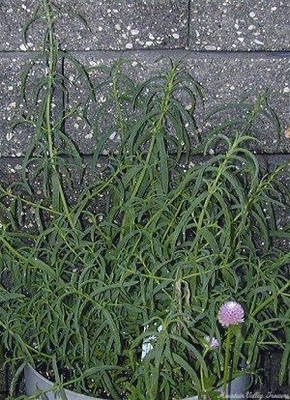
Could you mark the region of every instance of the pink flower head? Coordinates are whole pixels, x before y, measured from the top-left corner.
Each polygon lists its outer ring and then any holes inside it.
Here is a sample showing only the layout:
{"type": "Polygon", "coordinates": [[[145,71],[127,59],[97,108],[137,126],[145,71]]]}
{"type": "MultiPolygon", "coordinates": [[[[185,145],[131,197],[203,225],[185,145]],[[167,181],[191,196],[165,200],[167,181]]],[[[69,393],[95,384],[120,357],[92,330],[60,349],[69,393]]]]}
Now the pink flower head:
{"type": "Polygon", "coordinates": [[[236,325],[242,323],[244,320],[244,310],[240,304],[234,301],[231,301],[224,303],[221,307],[218,313],[218,319],[222,326],[227,327],[231,325],[236,325]]]}
{"type": "Polygon", "coordinates": [[[215,349],[219,348],[220,345],[218,340],[214,337],[205,336],[205,339],[209,348],[211,349],[215,349]]]}

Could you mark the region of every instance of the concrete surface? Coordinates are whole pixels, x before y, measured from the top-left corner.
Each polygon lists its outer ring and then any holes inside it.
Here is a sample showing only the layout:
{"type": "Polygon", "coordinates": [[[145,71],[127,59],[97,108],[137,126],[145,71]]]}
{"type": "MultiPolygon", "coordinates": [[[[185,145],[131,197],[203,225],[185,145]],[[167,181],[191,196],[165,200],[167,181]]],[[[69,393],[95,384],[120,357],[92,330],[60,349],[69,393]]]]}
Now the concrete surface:
{"type": "MultiPolygon", "coordinates": [[[[203,86],[205,107],[199,106],[196,113],[198,122],[203,134],[207,133],[218,123],[236,117],[236,113],[230,108],[219,116],[206,121],[207,115],[213,110],[224,105],[237,101],[247,95],[253,103],[258,96],[264,94],[267,88],[270,92],[269,103],[280,119],[281,127],[281,141],[278,135],[275,126],[264,118],[254,127],[252,134],[260,139],[255,148],[256,152],[290,152],[290,141],[283,136],[286,129],[290,124],[289,115],[289,80],[290,76],[289,65],[289,60],[281,55],[269,54],[242,55],[238,53],[233,53],[224,58],[221,54],[197,53],[182,51],[167,52],[165,58],[160,58],[159,51],[140,51],[132,53],[124,53],[123,56],[127,61],[125,69],[128,74],[138,79],[146,78],[159,71],[165,71],[169,65],[169,59],[176,61],[182,61],[187,70],[203,86]]],[[[91,131],[84,123],[76,121],[67,124],[68,133],[78,142],[81,149],[86,153],[92,148],[91,131]]],[[[90,67],[105,65],[112,65],[118,54],[113,52],[104,54],[99,52],[85,52],[77,54],[79,61],[90,67]]],[[[71,104],[76,104],[82,101],[87,95],[86,88],[81,85],[73,88],[70,98],[71,104]]],[[[77,85],[75,72],[68,66],[68,74],[72,82],[77,85]]],[[[92,72],[90,75],[93,82],[97,85],[99,77],[99,72],[92,72]]],[[[246,108],[239,113],[246,115],[246,108]]],[[[114,117],[112,113],[109,124],[114,117]]]]}
{"type": "Polygon", "coordinates": [[[221,1],[203,0],[203,1],[190,1],[190,33],[189,48],[195,50],[253,51],[262,50],[280,51],[290,49],[290,26],[289,22],[290,8],[290,2],[287,0],[282,1],[272,0],[225,0],[221,1]]]}

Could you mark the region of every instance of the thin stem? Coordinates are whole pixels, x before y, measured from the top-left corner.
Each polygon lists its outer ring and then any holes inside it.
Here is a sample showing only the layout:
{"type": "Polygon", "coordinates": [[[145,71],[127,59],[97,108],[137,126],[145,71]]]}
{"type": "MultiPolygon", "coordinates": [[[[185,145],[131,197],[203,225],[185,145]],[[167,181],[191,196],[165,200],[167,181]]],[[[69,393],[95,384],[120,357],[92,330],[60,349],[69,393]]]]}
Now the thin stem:
{"type": "MultiPolygon", "coordinates": [[[[59,171],[58,170],[56,161],[57,153],[54,148],[54,134],[52,116],[52,109],[55,80],[55,78],[57,71],[57,67],[58,51],[54,36],[51,5],[49,0],[44,0],[45,17],[47,25],[48,35],[48,41],[47,48],[44,50],[48,51],[48,87],[46,92],[45,105],[45,130],[47,134],[49,159],[50,159],[52,170],[52,181],[56,181],[57,193],[59,196],[66,215],[71,226],[74,227],[75,223],[71,216],[62,185],[59,171]]],[[[55,186],[52,184],[52,191],[56,190],[55,186]]],[[[57,210],[61,209],[57,203],[57,210]]],[[[54,197],[53,192],[51,197],[54,197]]]]}
{"type": "Polygon", "coordinates": [[[120,63],[117,63],[116,67],[114,68],[112,85],[112,89],[113,97],[117,113],[117,119],[120,130],[121,140],[124,140],[125,130],[126,129],[124,121],[123,108],[120,100],[119,89],[118,85],[121,72],[120,67],[120,63]]]}
{"type": "Polygon", "coordinates": [[[233,336],[232,333],[232,326],[229,326],[227,332],[226,343],[226,347],[224,363],[224,369],[223,388],[223,396],[226,397],[227,393],[226,394],[227,386],[227,385],[231,377],[230,355],[231,353],[231,341],[233,336]]]}
{"type": "Polygon", "coordinates": [[[52,99],[54,88],[54,78],[56,71],[56,62],[55,45],[53,31],[53,25],[51,13],[51,9],[49,1],[45,0],[44,2],[45,16],[47,25],[48,33],[48,48],[44,48],[46,52],[48,49],[48,86],[46,94],[45,105],[45,115],[46,129],[48,141],[48,146],[49,156],[51,160],[52,164],[52,168],[55,169],[53,145],[53,136],[51,115],[52,111],[52,99]]]}
{"type": "MultiPolygon", "coordinates": [[[[202,394],[205,395],[203,394],[207,391],[206,390],[204,379],[204,371],[202,365],[200,367],[200,374],[201,382],[202,394]]],[[[203,358],[204,360],[208,351],[207,349],[206,349],[203,355],[203,358]]],[[[202,397],[203,399],[203,395],[202,397]]]]}
{"type": "MultiPolygon", "coordinates": [[[[177,73],[177,67],[174,67],[169,73],[167,78],[167,82],[164,91],[163,97],[161,101],[160,110],[160,114],[158,118],[155,122],[153,127],[151,140],[148,152],[145,160],[144,165],[140,173],[132,191],[129,201],[133,200],[137,195],[140,188],[145,178],[148,167],[150,165],[156,146],[157,135],[162,135],[162,132],[165,126],[166,116],[170,107],[171,99],[175,85],[175,81],[177,73]]],[[[125,228],[132,226],[133,221],[132,210],[127,213],[125,213],[122,224],[121,237],[122,238],[124,234],[125,228]]],[[[158,168],[158,164],[160,164],[160,159],[157,158],[156,168],[158,168]]],[[[168,190],[168,183],[167,186],[166,190],[168,190]]]]}

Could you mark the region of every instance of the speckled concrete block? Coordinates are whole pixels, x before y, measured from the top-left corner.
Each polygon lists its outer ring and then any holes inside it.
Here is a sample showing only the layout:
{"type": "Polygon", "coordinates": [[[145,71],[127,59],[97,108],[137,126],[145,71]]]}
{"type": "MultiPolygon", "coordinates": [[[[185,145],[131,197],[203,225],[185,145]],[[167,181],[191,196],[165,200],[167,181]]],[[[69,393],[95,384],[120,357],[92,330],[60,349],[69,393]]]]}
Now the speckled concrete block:
{"type": "Polygon", "coordinates": [[[0,60],[0,85],[1,89],[0,96],[0,155],[3,156],[11,155],[16,156],[21,154],[25,143],[27,142],[27,133],[23,132],[13,132],[11,127],[15,116],[20,112],[21,114],[21,109],[18,108],[20,103],[20,88],[21,84],[20,77],[20,71],[24,66],[28,59],[24,57],[9,53],[3,54],[2,52],[0,60]]]}
{"type": "MultiPolygon", "coordinates": [[[[117,2],[113,0],[90,0],[86,1],[78,0],[55,0],[56,4],[63,8],[64,16],[56,27],[63,47],[76,50],[89,50],[112,49],[119,50],[152,48],[156,49],[187,48],[196,50],[290,50],[290,26],[289,22],[290,4],[288,0],[225,0],[220,2],[208,0],[122,0],[117,2]],[[90,32],[75,15],[79,13],[84,18],[90,28],[90,32]],[[74,15],[69,15],[69,9],[74,15]]],[[[21,34],[24,23],[30,19],[38,2],[34,0],[1,0],[0,5],[0,31],[1,35],[0,50],[14,50],[39,49],[41,45],[41,33],[44,27],[39,20],[27,33],[28,44],[26,48],[21,34]]]]}
{"type": "Polygon", "coordinates": [[[252,50],[290,50],[290,26],[289,22],[290,8],[290,4],[289,0],[226,0],[222,1],[202,0],[197,1],[191,0],[190,25],[190,33],[189,48],[195,50],[239,50],[243,51],[252,50]]]}
{"type": "MultiPolygon", "coordinates": [[[[248,0],[215,2],[206,0],[202,1],[172,0],[123,0],[119,2],[112,0],[89,0],[85,2],[78,0],[56,0],[57,4],[83,15],[91,29],[90,33],[79,20],[65,14],[57,26],[61,43],[68,48],[81,51],[77,56],[86,64],[90,66],[111,64],[121,53],[132,61],[130,73],[141,79],[165,67],[166,63],[164,59],[158,60],[161,55],[177,60],[183,58],[189,70],[203,84],[205,93],[205,110],[198,110],[197,116],[204,132],[209,131],[219,120],[204,121],[204,117],[212,108],[237,100],[251,90],[256,94],[261,93],[268,88],[272,89],[271,102],[281,120],[283,133],[290,125],[289,117],[290,75],[289,53],[279,54],[260,52],[195,52],[190,50],[230,50],[285,49],[289,44],[289,28],[287,12],[290,6],[286,0],[248,0]],[[177,50],[188,46],[188,23],[190,19],[190,34],[189,51],[177,50]],[[138,60],[146,67],[138,70],[138,60]]],[[[10,126],[12,117],[17,108],[20,82],[19,77],[20,69],[28,58],[34,56],[34,50],[39,49],[41,45],[43,26],[39,20],[28,32],[26,48],[21,36],[21,29],[25,21],[30,18],[37,3],[37,0],[0,0],[0,31],[2,35],[0,46],[5,52],[0,53],[1,80],[0,113],[0,154],[5,155],[21,155],[29,143],[29,132],[22,130],[12,132],[10,126]],[[21,50],[14,54],[5,50],[21,50]]],[[[85,153],[91,148],[91,131],[84,121],[77,119],[66,122],[66,128],[85,153]]],[[[272,127],[262,122],[254,135],[261,137],[262,144],[258,151],[277,152],[277,140],[272,127]]],[[[74,89],[70,98],[71,104],[83,99],[85,93],[74,89]]],[[[278,151],[290,152],[289,139],[283,138],[278,151]]],[[[74,73],[66,63],[66,71],[72,83],[74,79],[74,73]]],[[[231,116],[224,113],[225,120],[231,116]]]]}
{"type": "MultiPolygon", "coordinates": [[[[0,33],[1,37],[0,46],[0,51],[22,50],[24,51],[28,48],[24,46],[23,34],[22,30],[26,21],[30,19],[36,6],[37,2],[36,0],[26,0],[22,1],[16,0],[0,0],[0,33]]],[[[38,35],[37,41],[39,46],[40,44],[39,31],[37,33],[28,38],[29,48],[33,48],[35,44],[35,39],[38,35]]]]}
{"type": "MultiPolygon", "coordinates": [[[[130,49],[155,48],[163,48],[161,49],[184,47],[187,42],[188,12],[188,0],[124,0],[120,1],[110,0],[105,0],[99,1],[91,0],[84,2],[80,0],[62,0],[61,5],[68,5],[73,11],[82,13],[90,28],[91,32],[85,29],[76,19],[71,21],[69,28],[73,30],[72,33],[63,40],[69,48],[78,49],[115,49],[119,50],[130,49]]],[[[68,30],[68,24],[66,26],[66,33],[68,30]]]]}
{"type": "MultiPolygon", "coordinates": [[[[271,92],[269,102],[280,119],[282,136],[280,142],[274,123],[270,122],[264,116],[259,120],[253,129],[252,134],[260,139],[255,149],[260,152],[290,152],[290,139],[283,136],[283,132],[290,126],[290,111],[289,107],[290,95],[290,80],[289,59],[273,55],[259,55],[253,56],[234,53],[226,56],[200,53],[196,54],[184,51],[167,53],[174,60],[182,60],[188,71],[203,85],[205,108],[199,107],[196,114],[202,134],[205,135],[216,126],[222,122],[227,122],[231,119],[240,118],[242,114],[246,115],[247,111],[246,105],[240,113],[230,107],[217,116],[207,121],[206,117],[211,111],[228,103],[233,103],[239,101],[245,96],[249,96],[249,101],[253,104],[259,95],[263,95],[268,88],[271,92]]],[[[158,51],[154,52],[141,51],[133,54],[128,52],[127,72],[138,79],[142,79],[167,68],[169,64],[168,59],[160,59],[158,51]],[[143,65],[143,69],[139,66],[139,62],[143,65]]],[[[81,150],[85,153],[90,152],[93,145],[92,132],[86,123],[76,118],[67,121],[66,127],[68,134],[77,141],[81,150]]],[[[83,53],[78,55],[80,61],[89,66],[98,66],[112,64],[116,56],[114,53],[83,53]]],[[[70,99],[71,105],[75,105],[87,97],[86,87],[78,84],[72,88],[70,99]]],[[[100,74],[97,70],[91,72],[91,79],[96,84],[100,83],[100,74]]],[[[69,68],[68,73],[72,83],[76,78],[74,72],[69,68]]],[[[108,124],[116,117],[113,111],[108,116],[108,124]]],[[[101,102],[107,100],[105,91],[103,96],[97,96],[101,102]]],[[[107,127],[103,125],[103,132],[107,127]]]]}
{"type": "MultiPolygon", "coordinates": [[[[19,122],[22,116],[30,115],[30,112],[35,112],[41,105],[41,99],[36,99],[35,85],[39,83],[39,79],[43,76],[46,67],[41,59],[37,60],[39,54],[27,53],[8,53],[1,53],[0,62],[0,153],[0,157],[8,156],[19,157],[26,151],[31,141],[34,129],[32,124],[25,124],[17,125],[13,130],[14,123],[19,122]],[[35,61],[35,65],[31,70],[26,80],[26,101],[23,101],[22,92],[22,75],[24,70],[33,59],[35,61]]],[[[62,99],[61,93],[57,93],[54,100],[55,109],[55,113],[61,113],[62,99]]]]}
{"type": "MultiPolygon", "coordinates": [[[[188,39],[188,27],[189,9],[187,0],[124,0],[116,2],[115,0],[103,0],[99,1],[93,0],[84,1],[80,0],[58,0],[54,2],[63,8],[63,16],[56,26],[56,30],[63,48],[79,50],[113,49],[117,50],[151,48],[157,48],[164,49],[185,47],[188,39]],[[90,30],[83,24],[81,19],[77,17],[77,13],[84,19],[90,30]]],[[[41,34],[43,27],[40,21],[35,22],[27,32],[27,46],[24,45],[22,30],[24,24],[32,15],[37,4],[37,0],[1,0],[0,5],[0,30],[2,37],[0,44],[0,50],[16,50],[39,49],[41,45],[41,34]]]]}

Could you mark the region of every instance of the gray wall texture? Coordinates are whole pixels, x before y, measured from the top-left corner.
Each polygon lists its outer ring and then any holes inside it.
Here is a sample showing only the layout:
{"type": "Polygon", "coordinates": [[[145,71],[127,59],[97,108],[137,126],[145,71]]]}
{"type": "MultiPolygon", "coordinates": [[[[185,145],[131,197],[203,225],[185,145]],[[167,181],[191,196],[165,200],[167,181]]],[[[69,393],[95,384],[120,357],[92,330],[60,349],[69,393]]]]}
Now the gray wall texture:
{"type": "MultiPolygon", "coordinates": [[[[282,140],[277,143],[277,135],[272,125],[261,125],[260,131],[254,132],[260,141],[257,147],[257,152],[273,154],[290,154],[290,139],[284,135],[290,125],[290,0],[122,0],[57,0],[56,3],[68,7],[75,12],[83,15],[92,30],[88,30],[77,19],[67,16],[61,21],[57,29],[62,47],[72,51],[86,64],[90,66],[108,64],[121,56],[132,60],[131,68],[140,71],[137,66],[137,60],[145,66],[146,74],[159,70],[166,61],[162,57],[178,60],[182,59],[188,70],[204,86],[205,108],[198,112],[202,130],[208,126],[202,123],[207,112],[226,103],[235,101],[246,95],[257,96],[270,89],[270,104],[278,115],[281,125],[282,140]]],[[[31,16],[38,0],[0,0],[0,157],[18,157],[22,155],[28,140],[27,133],[19,131],[11,132],[11,121],[18,105],[21,67],[41,48],[42,33],[41,24],[35,24],[28,32],[28,42],[25,46],[21,32],[24,24],[31,16]]],[[[90,135],[86,127],[75,124],[66,128],[73,130],[73,136],[79,138],[80,146],[85,151],[90,148],[88,140],[90,135]]],[[[74,79],[73,71],[67,65],[67,72],[74,79]]],[[[71,102],[76,101],[83,92],[79,91],[71,102]]]]}
{"type": "MultiPolygon", "coordinates": [[[[90,31],[69,15],[58,26],[59,37],[62,47],[74,52],[76,56],[86,64],[91,66],[110,63],[121,56],[129,59],[132,70],[137,67],[137,61],[143,63],[146,75],[163,68],[164,59],[160,57],[182,60],[190,73],[203,85],[205,97],[205,109],[198,111],[202,129],[207,129],[208,125],[203,123],[203,115],[209,110],[237,100],[246,95],[257,96],[270,89],[270,103],[280,119],[281,127],[281,140],[278,140],[274,127],[266,122],[260,125],[254,133],[260,140],[255,151],[261,154],[269,165],[279,163],[290,156],[290,0],[106,0],[58,0],[54,2],[83,15],[91,29],[90,31]]],[[[41,24],[36,24],[28,33],[28,41],[26,46],[21,33],[24,22],[28,20],[37,4],[37,0],[0,0],[0,153],[1,173],[12,177],[19,167],[29,137],[26,131],[11,131],[11,120],[17,109],[20,85],[20,71],[27,61],[33,57],[41,47],[41,24]]],[[[80,125],[76,122],[67,126],[85,154],[90,147],[90,134],[86,126],[80,125]]],[[[277,391],[276,382],[269,373],[267,388],[269,392],[277,391]]],[[[83,92],[79,91],[71,101],[76,102],[83,92]]],[[[74,72],[65,67],[72,80],[74,72]]],[[[269,369],[273,368],[268,360],[269,369]]]]}

